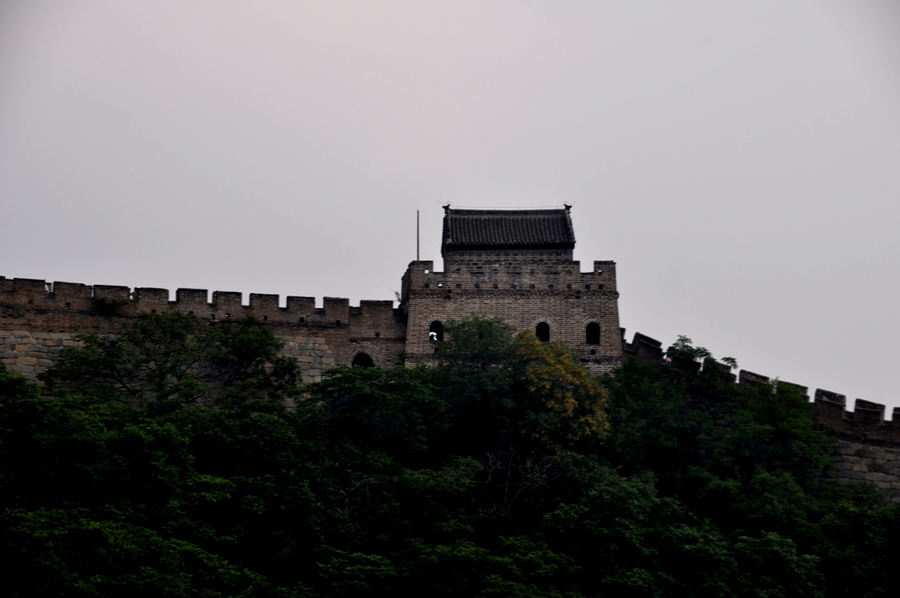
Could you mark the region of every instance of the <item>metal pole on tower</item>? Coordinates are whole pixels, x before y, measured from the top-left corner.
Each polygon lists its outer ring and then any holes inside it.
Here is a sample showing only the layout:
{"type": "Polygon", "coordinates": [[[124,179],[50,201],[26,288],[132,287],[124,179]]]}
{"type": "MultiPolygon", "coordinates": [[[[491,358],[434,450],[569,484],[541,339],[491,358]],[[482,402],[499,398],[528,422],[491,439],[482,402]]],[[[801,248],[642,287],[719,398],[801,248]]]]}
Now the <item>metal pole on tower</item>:
{"type": "Polygon", "coordinates": [[[416,238],[417,244],[417,257],[416,261],[420,261],[420,255],[419,251],[420,245],[420,240],[419,242],[420,237],[419,230],[420,232],[419,219],[419,210],[417,210],[417,240],[416,238]]]}

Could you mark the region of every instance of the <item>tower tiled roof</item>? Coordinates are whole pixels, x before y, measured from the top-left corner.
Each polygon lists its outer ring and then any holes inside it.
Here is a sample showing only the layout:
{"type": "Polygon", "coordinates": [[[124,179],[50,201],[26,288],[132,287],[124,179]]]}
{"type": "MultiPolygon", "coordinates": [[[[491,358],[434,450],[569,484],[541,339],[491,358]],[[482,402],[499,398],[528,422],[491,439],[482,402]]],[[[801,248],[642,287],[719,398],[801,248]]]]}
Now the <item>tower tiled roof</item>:
{"type": "Polygon", "coordinates": [[[568,207],[556,209],[499,210],[479,209],[453,209],[446,206],[443,228],[442,252],[448,249],[474,249],[481,248],[500,249],[505,247],[522,249],[529,248],[554,248],[573,249],[575,242],[575,238],[568,207]]]}

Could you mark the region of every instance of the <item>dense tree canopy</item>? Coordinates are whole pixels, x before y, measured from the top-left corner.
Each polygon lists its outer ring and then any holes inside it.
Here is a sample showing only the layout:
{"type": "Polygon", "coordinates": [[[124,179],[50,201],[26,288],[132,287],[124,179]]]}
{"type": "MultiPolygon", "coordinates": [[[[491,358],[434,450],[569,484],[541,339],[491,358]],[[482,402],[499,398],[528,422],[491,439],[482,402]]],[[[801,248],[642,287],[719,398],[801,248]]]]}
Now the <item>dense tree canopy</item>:
{"type": "Polygon", "coordinates": [[[211,327],[185,315],[146,315],[134,320],[113,337],[88,336],[45,375],[43,389],[0,366],[0,538],[7,596],[368,596],[400,591],[438,596],[890,596],[900,589],[890,566],[900,555],[900,509],[885,504],[871,486],[818,487],[815,472],[829,464],[824,449],[831,439],[812,428],[807,401],[786,386],[737,386],[719,366],[699,367],[711,355],[683,339],[669,350],[669,364],[642,365],[632,360],[602,380],[590,379],[566,348],[512,332],[500,321],[478,318],[448,325],[434,368],[335,368],[319,383],[301,386],[292,360],[278,357],[279,341],[257,320],[211,327]]]}

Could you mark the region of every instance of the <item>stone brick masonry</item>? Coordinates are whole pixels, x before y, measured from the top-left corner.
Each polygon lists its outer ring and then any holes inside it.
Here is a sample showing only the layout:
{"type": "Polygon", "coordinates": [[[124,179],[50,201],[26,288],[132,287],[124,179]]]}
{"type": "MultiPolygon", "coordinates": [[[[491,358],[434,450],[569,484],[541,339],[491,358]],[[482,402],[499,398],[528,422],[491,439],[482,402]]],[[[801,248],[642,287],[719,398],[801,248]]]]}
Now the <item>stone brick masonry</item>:
{"type": "Polygon", "coordinates": [[[501,318],[518,330],[534,332],[541,321],[549,326],[550,340],[561,342],[575,350],[582,363],[593,375],[608,371],[620,363],[622,352],[621,331],[619,327],[615,263],[596,261],[591,272],[581,272],[579,262],[559,256],[544,256],[536,252],[481,252],[466,259],[445,260],[445,272],[435,272],[432,261],[412,262],[403,279],[403,304],[408,313],[406,363],[429,362],[438,346],[429,339],[431,323],[468,318],[474,314],[501,318]],[[599,342],[587,343],[586,328],[591,322],[600,326],[599,342]]]}
{"type": "Polygon", "coordinates": [[[376,365],[390,367],[402,364],[405,338],[405,315],[393,308],[393,301],[364,301],[357,307],[350,307],[348,299],[324,298],[322,308],[315,308],[313,297],[288,297],[286,307],[279,307],[279,296],[251,294],[249,305],[243,305],[241,293],[215,292],[211,303],[207,301],[208,294],[206,290],[178,289],[175,301],[169,301],[169,292],[163,289],[94,286],[26,279],[7,279],[0,276],[0,359],[10,367],[32,378],[52,364],[62,349],[77,345],[76,335],[87,333],[112,334],[125,322],[142,312],[161,313],[168,311],[189,312],[213,326],[242,319],[251,313],[268,323],[285,343],[284,352],[298,359],[304,382],[320,380],[322,371],[337,364],[348,364],[363,350],[376,357],[376,365]]]}
{"type": "Polygon", "coordinates": [[[34,376],[52,365],[58,355],[64,348],[79,346],[79,342],[69,333],[32,332],[20,330],[0,331],[0,359],[14,369],[30,377],[34,376]]]}
{"type": "Polygon", "coordinates": [[[830,450],[835,462],[835,469],[822,479],[823,483],[845,484],[853,482],[865,481],[873,484],[880,489],[887,499],[894,503],[900,503],[900,448],[880,447],[858,442],[839,440],[830,450]]]}

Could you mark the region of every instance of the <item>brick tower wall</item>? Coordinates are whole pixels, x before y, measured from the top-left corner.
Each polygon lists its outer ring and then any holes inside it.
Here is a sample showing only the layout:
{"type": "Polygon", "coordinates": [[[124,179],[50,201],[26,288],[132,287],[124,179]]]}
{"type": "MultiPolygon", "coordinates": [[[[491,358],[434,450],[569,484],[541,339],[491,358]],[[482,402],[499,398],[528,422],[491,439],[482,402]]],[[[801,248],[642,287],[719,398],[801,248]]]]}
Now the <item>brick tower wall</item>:
{"type": "Polygon", "coordinates": [[[460,320],[475,314],[502,319],[516,330],[534,332],[539,321],[549,323],[550,340],[560,342],[575,350],[581,362],[592,375],[610,371],[622,361],[622,342],[618,315],[615,261],[595,261],[591,272],[580,272],[580,262],[572,260],[571,249],[534,250],[494,250],[457,251],[445,256],[445,272],[435,272],[432,261],[412,261],[403,278],[401,307],[407,314],[406,364],[431,361],[436,347],[428,336],[432,321],[460,320]],[[600,343],[589,345],[586,341],[586,327],[591,321],[600,325],[600,343]]]}

